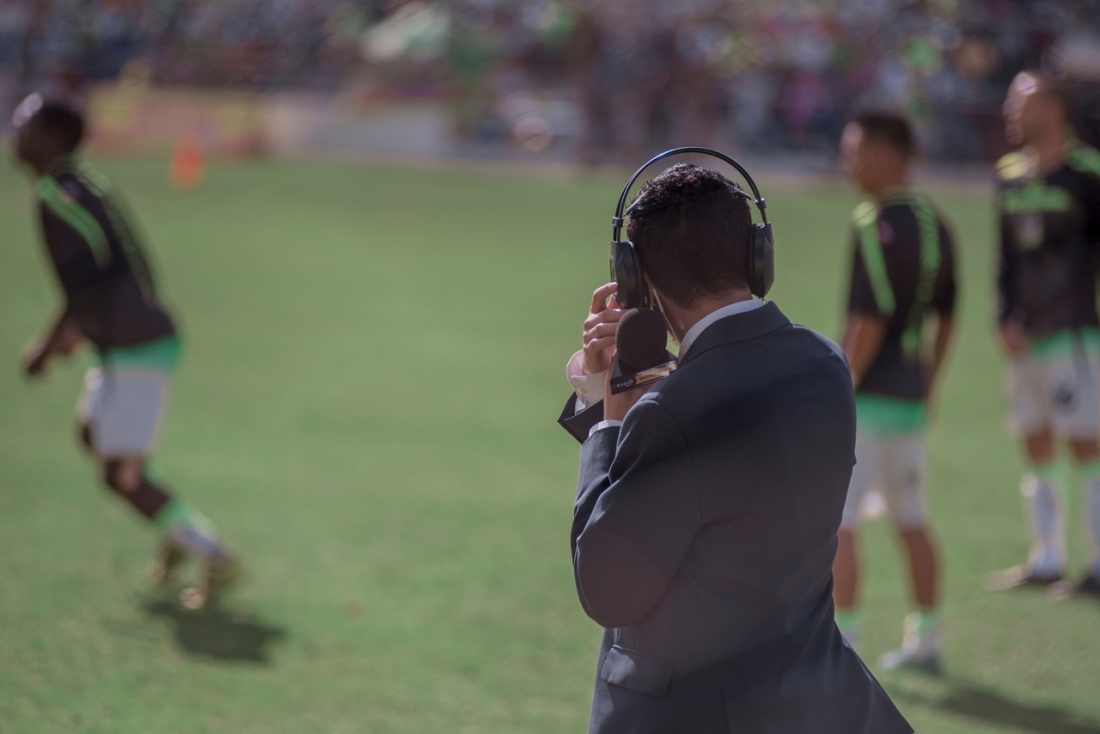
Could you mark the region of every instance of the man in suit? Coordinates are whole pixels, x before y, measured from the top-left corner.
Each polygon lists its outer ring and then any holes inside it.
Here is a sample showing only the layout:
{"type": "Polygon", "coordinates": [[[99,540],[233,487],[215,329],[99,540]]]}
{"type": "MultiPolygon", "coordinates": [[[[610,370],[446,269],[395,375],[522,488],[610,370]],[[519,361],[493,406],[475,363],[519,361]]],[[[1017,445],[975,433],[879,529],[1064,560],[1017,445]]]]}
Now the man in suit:
{"type": "Polygon", "coordinates": [[[748,284],[751,214],[737,186],[711,170],[679,163],[642,187],[627,225],[651,298],[680,347],[680,369],[650,388],[612,394],[607,384],[620,310],[610,283],[595,292],[584,332],[584,347],[568,364],[574,390],[561,421],[583,441],[572,540],[576,586],[583,609],[605,629],[598,662],[589,732],[907,733],[913,731],[841,635],[834,622],[831,567],[854,456],[855,422],[852,381],[843,353],[830,340],[790,322],[774,304],[752,298],[748,284]]]}

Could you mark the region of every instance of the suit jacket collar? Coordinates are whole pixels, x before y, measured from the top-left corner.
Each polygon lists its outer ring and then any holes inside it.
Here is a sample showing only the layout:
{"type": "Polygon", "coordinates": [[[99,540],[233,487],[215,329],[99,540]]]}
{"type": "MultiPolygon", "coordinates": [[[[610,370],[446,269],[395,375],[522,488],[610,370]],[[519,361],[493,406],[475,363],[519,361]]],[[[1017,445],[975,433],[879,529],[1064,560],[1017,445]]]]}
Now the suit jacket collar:
{"type": "Polygon", "coordinates": [[[789,320],[772,301],[763,306],[750,311],[725,317],[708,326],[696,339],[680,360],[681,365],[687,363],[709,349],[726,344],[749,340],[778,330],[790,324],[789,320]]]}

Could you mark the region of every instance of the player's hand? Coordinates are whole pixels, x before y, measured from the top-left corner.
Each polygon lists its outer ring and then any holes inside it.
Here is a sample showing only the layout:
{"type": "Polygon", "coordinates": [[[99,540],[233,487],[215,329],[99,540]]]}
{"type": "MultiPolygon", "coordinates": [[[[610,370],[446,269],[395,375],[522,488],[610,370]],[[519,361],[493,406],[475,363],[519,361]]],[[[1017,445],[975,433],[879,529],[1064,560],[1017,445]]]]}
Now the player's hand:
{"type": "Polygon", "coordinates": [[[83,342],[83,335],[80,329],[71,322],[67,322],[63,329],[58,334],[54,341],[52,352],[60,356],[67,357],[71,356],[83,342]]]}
{"type": "Polygon", "coordinates": [[[1017,322],[1010,321],[1001,325],[999,332],[999,339],[1002,351],[1008,356],[1012,357],[1019,356],[1026,352],[1028,347],[1028,341],[1022,325],[1017,322]]]}
{"type": "Polygon", "coordinates": [[[593,375],[609,370],[615,353],[615,335],[618,322],[625,312],[619,306],[613,294],[617,289],[617,283],[607,283],[594,291],[589,313],[584,323],[583,336],[583,352],[582,369],[584,374],[593,375]]]}
{"type": "Polygon", "coordinates": [[[26,376],[31,378],[38,377],[44,374],[47,366],[50,355],[49,350],[43,345],[34,343],[24,353],[22,368],[26,376]]]}

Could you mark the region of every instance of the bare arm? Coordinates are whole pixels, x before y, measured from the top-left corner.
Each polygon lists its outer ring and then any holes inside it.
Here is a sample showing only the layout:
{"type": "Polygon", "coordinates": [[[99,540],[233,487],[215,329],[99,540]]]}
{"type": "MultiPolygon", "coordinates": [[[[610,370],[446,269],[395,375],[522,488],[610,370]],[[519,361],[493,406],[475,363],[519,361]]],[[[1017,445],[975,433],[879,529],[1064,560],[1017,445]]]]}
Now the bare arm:
{"type": "Polygon", "coordinates": [[[854,385],[858,385],[878,355],[886,333],[886,320],[879,316],[856,312],[849,314],[842,342],[842,346],[849,363],[854,385]]]}
{"type": "Polygon", "coordinates": [[[25,351],[23,369],[28,376],[38,376],[44,372],[51,357],[57,355],[66,355],[71,353],[81,338],[80,330],[68,315],[67,311],[63,311],[55,317],[44,337],[31,343],[25,351]]]}
{"type": "Polygon", "coordinates": [[[927,378],[927,394],[931,396],[936,385],[950,344],[952,339],[954,326],[952,317],[941,315],[938,320],[931,363],[929,367],[927,378]]]}

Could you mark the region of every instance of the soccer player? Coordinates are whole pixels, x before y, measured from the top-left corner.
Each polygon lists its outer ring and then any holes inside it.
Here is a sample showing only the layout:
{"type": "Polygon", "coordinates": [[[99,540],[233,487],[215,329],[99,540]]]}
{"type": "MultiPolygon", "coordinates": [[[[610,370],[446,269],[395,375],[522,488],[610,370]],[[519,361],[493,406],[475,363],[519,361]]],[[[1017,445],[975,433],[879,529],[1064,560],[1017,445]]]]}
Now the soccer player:
{"type": "Polygon", "coordinates": [[[203,585],[184,591],[183,604],[195,609],[210,605],[239,574],[239,563],[217,536],[208,520],[146,474],[146,462],[156,443],[168,396],[169,380],[180,353],[180,342],[173,321],[158,299],[140,237],[110,180],[75,156],[84,134],[83,118],[69,106],[45,101],[35,93],[22,102],[13,115],[16,157],[33,172],[44,243],[64,294],[64,304],[43,337],[27,347],[23,368],[29,377],[44,375],[52,358],[70,353],[82,339],[94,344],[99,364],[87,372],[78,411],[80,436],[101,466],[104,484],[137,512],[160,527],[164,534],[161,552],[150,569],[156,582],[167,582],[187,555],[193,555],[206,566],[203,585]]]}
{"type": "Polygon", "coordinates": [[[1022,72],[1012,82],[1003,109],[1007,139],[1022,148],[997,162],[1001,252],[998,282],[1000,344],[1008,360],[1010,423],[1022,441],[1029,472],[1020,486],[1030,515],[1031,548],[1027,564],[994,575],[993,588],[1049,584],[1061,580],[1067,569],[1059,482],[1053,470],[1059,444],[1066,445],[1086,497],[1086,511],[1093,549],[1090,568],[1076,585],[1076,592],[1100,596],[1100,397],[1097,372],[1100,367],[1100,325],[1096,305],[1097,248],[1100,243],[1100,153],[1079,143],[1071,126],[1071,106],[1067,92],[1038,73],[1022,72]]]}
{"type": "Polygon", "coordinates": [[[849,361],[855,388],[857,424],[856,460],[838,537],[838,548],[833,570],[837,624],[851,644],[859,645],[858,603],[859,571],[856,530],[862,501],[873,487],[880,491],[907,555],[914,609],[905,619],[902,647],[882,657],[883,668],[911,667],[935,673],[940,671],[940,635],[937,552],[928,521],[925,497],[924,435],[928,403],[951,339],[956,290],[953,241],[945,222],[927,198],[911,186],[909,169],[915,146],[910,126],[903,116],[885,113],[862,114],[847,126],[842,137],[842,165],[848,177],[870,199],[854,210],[854,251],[847,319],[842,345],[849,361]],[[927,350],[924,338],[925,320],[936,315],[935,337],[927,350]]]}

